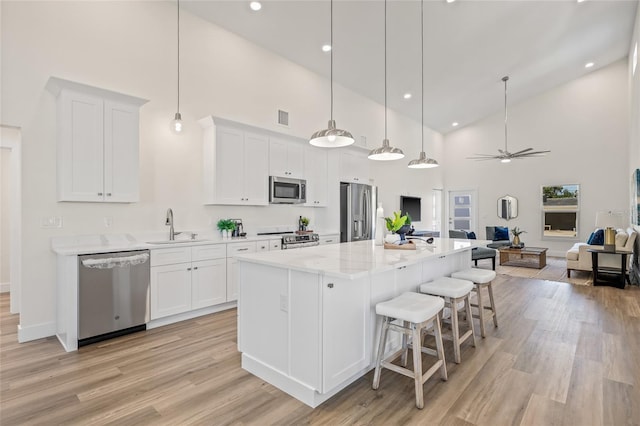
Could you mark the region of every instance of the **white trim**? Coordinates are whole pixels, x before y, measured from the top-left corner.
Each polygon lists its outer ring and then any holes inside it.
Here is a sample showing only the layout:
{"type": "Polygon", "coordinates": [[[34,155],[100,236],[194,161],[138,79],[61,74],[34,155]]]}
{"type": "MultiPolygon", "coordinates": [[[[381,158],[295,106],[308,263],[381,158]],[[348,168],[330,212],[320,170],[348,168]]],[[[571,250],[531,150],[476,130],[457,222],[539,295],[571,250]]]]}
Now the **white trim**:
{"type": "Polygon", "coordinates": [[[237,307],[237,303],[234,301],[199,309],[165,317],[152,320],[147,323],[147,329],[151,329],[186,320],[210,314],[219,312],[237,307]]]}
{"type": "Polygon", "coordinates": [[[11,186],[10,191],[10,221],[11,225],[10,234],[10,250],[11,254],[10,263],[10,276],[11,280],[10,295],[10,312],[13,314],[21,312],[21,254],[22,256],[21,233],[22,226],[21,217],[21,209],[22,205],[21,192],[21,132],[20,128],[0,125],[0,148],[7,148],[11,150],[10,171],[11,186]]]}
{"type": "Polygon", "coordinates": [[[10,292],[10,288],[11,284],[10,282],[6,282],[4,283],[0,283],[0,293],[5,293],[10,292]]]}
{"type": "Polygon", "coordinates": [[[25,327],[19,324],[18,327],[18,342],[21,343],[48,337],[56,335],[56,326],[55,322],[46,322],[48,323],[43,323],[25,327]]]}

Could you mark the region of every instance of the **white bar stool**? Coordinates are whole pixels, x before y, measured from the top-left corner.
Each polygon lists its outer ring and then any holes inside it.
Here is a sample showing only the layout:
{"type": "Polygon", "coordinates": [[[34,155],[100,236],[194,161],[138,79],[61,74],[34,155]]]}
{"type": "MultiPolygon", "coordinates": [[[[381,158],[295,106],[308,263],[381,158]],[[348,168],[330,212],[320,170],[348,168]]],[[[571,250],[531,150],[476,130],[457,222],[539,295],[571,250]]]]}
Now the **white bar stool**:
{"type": "Polygon", "coordinates": [[[396,298],[376,304],[376,313],[384,318],[380,328],[380,340],[377,353],[374,377],[372,387],[378,389],[380,381],[381,369],[386,368],[403,375],[414,378],[416,398],[416,406],[420,409],[424,407],[423,388],[423,383],[439,369],[442,380],[447,380],[447,374],[443,348],[439,313],[444,309],[444,302],[443,298],[412,292],[406,292],[396,298]],[[385,359],[383,359],[389,328],[403,334],[403,347],[385,359]],[[422,346],[422,332],[430,327],[433,325],[437,351],[422,346]],[[421,352],[438,357],[438,361],[423,374],[421,352]],[[413,371],[405,368],[406,364],[407,345],[405,336],[411,336],[412,340],[411,345],[413,353],[413,371]],[[403,367],[390,363],[401,354],[403,367]],[[403,321],[403,325],[390,323],[396,319],[403,321]]]}
{"type": "Polygon", "coordinates": [[[451,322],[452,338],[454,350],[454,362],[461,363],[460,345],[471,337],[473,346],[476,347],[476,343],[470,301],[470,294],[474,288],[474,283],[470,281],[455,278],[443,277],[421,285],[419,290],[426,294],[443,297],[445,302],[445,306],[451,310],[451,322]],[[458,313],[458,304],[462,302],[465,309],[468,329],[461,337],[460,335],[458,313]]]}
{"type": "Polygon", "coordinates": [[[451,277],[471,281],[475,284],[478,301],[478,304],[473,306],[478,308],[478,316],[474,316],[480,320],[481,335],[483,338],[486,336],[485,321],[493,318],[494,325],[498,328],[498,323],[492,287],[492,282],[496,275],[495,271],[475,268],[470,268],[465,270],[459,271],[451,274],[451,277]],[[487,288],[490,301],[490,306],[485,306],[483,300],[481,289],[485,287],[487,288]],[[491,313],[486,316],[484,310],[489,310],[491,313]]]}

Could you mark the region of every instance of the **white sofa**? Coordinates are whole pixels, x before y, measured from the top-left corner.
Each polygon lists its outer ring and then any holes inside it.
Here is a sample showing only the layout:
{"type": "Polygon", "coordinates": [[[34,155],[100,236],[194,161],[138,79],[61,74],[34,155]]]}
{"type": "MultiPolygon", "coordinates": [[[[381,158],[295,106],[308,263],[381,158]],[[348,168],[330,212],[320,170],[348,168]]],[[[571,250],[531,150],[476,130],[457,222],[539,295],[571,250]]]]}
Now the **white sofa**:
{"type": "MultiPolygon", "coordinates": [[[[592,254],[586,250],[597,248],[603,249],[603,245],[588,245],[587,243],[579,242],[574,244],[572,248],[568,250],[566,254],[567,270],[567,276],[570,277],[570,270],[592,271],[592,254]]],[[[635,241],[637,237],[637,232],[631,228],[627,228],[626,230],[618,229],[616,233],[616,237],[615,241],[616,249],[623,249],[633,252],[635,241]]],[[[620,269],[620,255],[615,255],[599,254],[599,266],[603,266],[616,268],[620,269]]],[[[631,256],[628,256],[628,262],[631,262],[631,256]]],[[[629,269],[629,265],[627,265],[627,270],[629,269]]]]}

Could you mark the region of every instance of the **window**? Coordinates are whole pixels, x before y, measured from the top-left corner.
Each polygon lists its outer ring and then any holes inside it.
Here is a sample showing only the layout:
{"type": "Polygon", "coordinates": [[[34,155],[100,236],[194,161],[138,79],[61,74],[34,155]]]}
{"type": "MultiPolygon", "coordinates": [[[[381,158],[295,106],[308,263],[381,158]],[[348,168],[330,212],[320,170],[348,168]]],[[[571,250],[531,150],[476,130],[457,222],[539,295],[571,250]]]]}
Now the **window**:
{"type": "Polygon", "coordinates": [[[565,185],[542,186],[542,209],[543,237],[558,238],[576,238],[578,234],[579,196],[579,185],[575,184],[565,185]]]}

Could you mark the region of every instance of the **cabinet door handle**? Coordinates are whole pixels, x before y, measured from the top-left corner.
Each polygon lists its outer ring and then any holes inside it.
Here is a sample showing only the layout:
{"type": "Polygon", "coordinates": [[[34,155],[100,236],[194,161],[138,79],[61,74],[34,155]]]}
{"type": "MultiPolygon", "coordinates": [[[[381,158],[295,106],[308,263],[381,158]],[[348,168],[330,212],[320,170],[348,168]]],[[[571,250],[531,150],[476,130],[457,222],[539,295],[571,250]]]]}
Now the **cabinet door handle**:
{"type": "Polygon", "coordinates": [[[98,192],[97,196],[98,195],[99,196],[103,196],[103,193],[102,192],[98,192]]]}
{"type": "Polygon", "coordinates": [[[191,268],[187,268],[187,271],[191,271],[193,269],[191,268]]]}
{"type": "Polygon", "coordinates": [[[326,243],[330,243],[334,241],[332,240],[325,240],[326,243]]]}
{"type": "Polygon", "coordinates": [[[246,251],[249,249],[247,248],[239,248],[241,249],[237,249],[237,251],[246,251]]]}
{"type": "Polygon", "coordinates": [[[112,196],[112,193],[106,193],[107,196],[112,196]]]}
{"type": "Polygon", "coordinates": [[[197,270],[199,268],[197,267],[193,267],[194,270],[197,270]]]}
{"type": "Polygon", "coordinates": [[[334,284],[332,283],[328,283],[327,286],[329,288],[333,288],[334,286],[334,284]]]}

